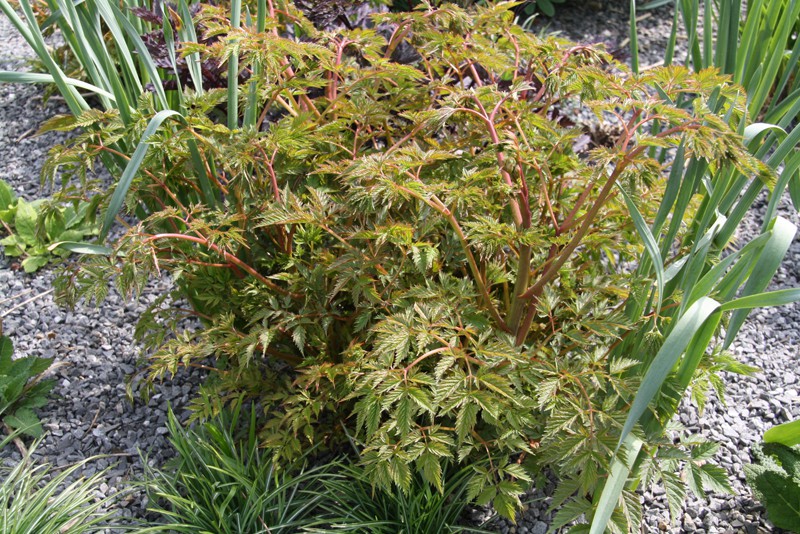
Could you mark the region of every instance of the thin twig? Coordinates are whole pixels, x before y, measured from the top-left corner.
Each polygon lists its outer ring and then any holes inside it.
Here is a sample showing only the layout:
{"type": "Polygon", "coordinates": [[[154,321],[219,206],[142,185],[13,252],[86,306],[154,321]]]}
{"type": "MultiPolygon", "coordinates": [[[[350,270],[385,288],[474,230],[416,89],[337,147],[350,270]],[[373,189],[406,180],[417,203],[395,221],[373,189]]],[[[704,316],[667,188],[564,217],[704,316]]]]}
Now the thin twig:
{"type": "Polygon", "coordinates": [[[36,295],[18,304],[1,314],[0,315],[0,319],[4,318],[14,311],[32,302],[53,292],[54,290],[52,288],[44,292],[36,295]]]}

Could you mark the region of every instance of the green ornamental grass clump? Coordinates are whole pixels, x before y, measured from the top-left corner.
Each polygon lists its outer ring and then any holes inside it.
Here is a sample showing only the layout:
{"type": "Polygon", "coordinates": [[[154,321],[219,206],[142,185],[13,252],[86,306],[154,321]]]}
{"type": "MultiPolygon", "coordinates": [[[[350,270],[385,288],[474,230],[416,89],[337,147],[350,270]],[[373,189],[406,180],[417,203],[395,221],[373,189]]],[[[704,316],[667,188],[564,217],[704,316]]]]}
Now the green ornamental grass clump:
{"type": "Polygon", "coordinates": [[[281,465],[259,450],[255,410],[242,410],[242,402],[237,402],[232,410],[223,410],[213,419],[192,429],[185,429],[170,410],[168,425],[171,443],[178,456],[161,470],[148,470],[143,483],[150,501],[149,510],[159,515],[160,519],[136,530],[138,534],[161,532],[194,534],[199,532],[225,534],[286,534],[298,532],[320,522],[321,505],[328,496],[323,489],[323,481],[332,477],[332,465],[308,467],[305,456],[299,461],[281,465]]]}
{"type": "Polygon", "coordinates": [[[469,10],[450,5],[372,17],[379,29],[319,31],[289,2],[260,1],[250,13],[235,0],[229,8],[204,6],[190,23],[185,2],[162,20],[165,43],[176,43],[175,55],[228,66],[227,86],[205,87],[196,75],[188,85],[159,83],[133,103],[54,119],[51,129],[85,128],[66,146],[54,150],[47,172],[60,168],[79,177],[95,159],[111,155],[127,162],[114,189],[104,194],[105,234],[123,210],[138,219],[112,247],[83,247],[94,255],[59,280],[57,289],[67,301],[101,299],[111,278],[124,293],[138,293],[151,275],[167,270],[175,280],[175,290],[142,318],[139,333],[154,352],[148,363],[150,380],[196,365],[213,371],[195,405],[198,418],[216,414],[219,399],[232,402],[243,394],[258,400],[264,411],[259,439],[277,461],[297,458],[313,445],[334,446],[355,435],[366,475],[378,487],[409,492],[418,478],[442,493],[447,466],[475,464],[466,497],[512,517],[520,505],[519,496],[546,466],[563,479],[555,501],[559,526],[583,515],[597,533],[608,525],[620,532],[639,525],[640,509],[634,490],[639,479],[666,484],[673,514],[686,491],[669,469],[678,457],[690,459],[691,490],[726,489],[723,473],[706,466],[712,447],[692,438],[675,447],[668,424],[687,388],[700,404],[719,370],[744,370],[723,353],[751,308],[797,301],[797,291],[762,294],[794,234],[794,227],[770,208],[761,236],[729,254],[725,250],[756,194],[767,186],[779,198],[797,167],[774,171],[795,150],[799,129],[767,157],[772,132],[766,128],[750,129],[743,90],[712,70],[654,69],[635,76],[598,49],[523,32],[506,3],[469,10]],[[570,117],[588,113],[617,127],[609,142],[589,145],[570,117]],[[202,320],[204,329],[167,336],[182,314],[162,306],[171,299],[202,320]],[[201,28],[202,43],[173,39],[201,28]],[[724,339],[717,338],[724,317],[732,317],[724,339]]]}
{"type": "MultiPolygon", "coordinates": [[[[107,471],[100,471],[87,478],[79,478],[79,473],[90,459],[74,464],[58,471],[48,464],[37,463],[33,461],[34,446],[14,465],[0,464],[0,531],[7,534],[51,533],[68,534],[81,534],[105,532],[112,522],[108,507],[117,496],[97,499],[96,494],[107,471]]],[[[0,440],[0,449],[5,448],[17,434],[0,440]]]]}

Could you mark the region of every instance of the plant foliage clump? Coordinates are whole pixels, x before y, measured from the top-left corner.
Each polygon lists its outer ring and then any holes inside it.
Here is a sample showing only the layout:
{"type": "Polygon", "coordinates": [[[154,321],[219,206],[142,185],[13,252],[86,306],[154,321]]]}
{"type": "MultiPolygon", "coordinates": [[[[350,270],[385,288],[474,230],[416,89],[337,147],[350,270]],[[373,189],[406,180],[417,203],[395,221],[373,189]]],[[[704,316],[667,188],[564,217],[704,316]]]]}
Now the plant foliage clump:
{"type": "MultiPolygon", "coordinates": [[[[529,34],[512,24],[513,14],[503,3],[468,11],[452,5],[435,8],[427,4],[412,13],[374,15],[375,29],[319,31],[290,3],[265,4],[252,25],[218,7],[206,6],[195,20],[207,45],[183,43],[181,54],[229,65],[227,90],[196,86],[181,93],[185,113],[162,110],[145,94],[125,121],[117,111],[87,112],[53,126],[87,129],[54,155],[50,166],[76,170],[117,144],[139,145],[108,204],[107,222],[124,206],[139,217],[107,256],[97,256],[59,280],[59,291],[67,300],[103,298],[111,276],[123,293],[138,293],[151,275],[167,269],[176,280],[175,300],[186,299],[206,328],[167,337],[175,315],[156,304],[140,323],[140,333],[154,351],[149,366],[151,380],[191,365],[216,368],[196,405],[200,417],[216,413],[214,398],[258,397],[267,415],[260,437],[277,458],[295,458],[313,444],[339,442],[353,433],[362,441],[364,466],[375,484],[409,491],[416,475],[441,492],[445,465],[475,463],[467,497],[513,517],[519,496],[544,464],[569,480],[561,500],[578,495],[570,510],[585,513],[583,496],[599,490],[623,439],[644,433],[630,410],[646,368],[662,354],[663,333],[671,324],[691,338],[712,309],[705,293],[685,293],[675,282],[711,268],[687,236],[706,233],[710,220],[681,225],[691,199],[711,187],[702,174],[746,177],[759,186],[773,179],[766,167],[746,150],[736,129],[745,114],[743,91],[710,69],[694,74],[681,67],[654,69],[635,77],[599,49],[529,34]],[[617,124],[620,133],[605,144],[588,149],[567,113],[589,113],[617,124]],[[665,190],[664,163],[652,155],[679,146],[679,159],[702,171],[681,190],[665,190]],[[646,223],[655,218],[659,226],[672,219],[665,243],[655,243],[646,223]],[[401,63],[391,58],[400,45],[413,48],[413,59],[401,63]],[[665,195],[683,204],[672,214],[658,206],[665,195]],[[667,273],[662,262],[673,249],[684,255],[667,273]],[[634,348],[624,343],[631,330],[643,336],[634,348]],[[239,71],[250,74],[239,93],[239,71]]],[[[658,425],[670,419],[682,378],[673,380],[650,421],[658,425]]],[[[680,366],[684,377],[711,365],[687,358],[680,366]]],[[[700,252],[723,249],[712,234],[700,252]]],[[[705,292],[716,291],[717,278],[705,278],[705,292]]],[[[621,501],[629,517],[635,496],[621,501]]]]}
{"type": "Polygon", "coordinates": [[[11,257],[24,257],[20,265],[26,273],[32,273],[43,267],[55,258],[68,256],[71,250],[60,245],[68,243],[73,245],[99,233],[99,228],[95,221],[98,197],[94,202],[78,201],[68,204],[59,204],[43,199],[28,202],[16,197],[8,184],[0,179],[0,224],[7,235],[0,242],[4,249],[4,255],[11,257]]]}
{"type": "Polygon", "coordinates": [[[41,422],[33,410],[46,405],[47,397],[54,384],[53,380],[47,379],[42,379],[41,375],[50,367],[53,359],[30,356],[13,358],[13,343],[7,336],[2,335],[2,328],[0,324],[0,417],[5,425],[10,428],[34,437],[41,437],[43,430],[41,422]]]}
{"type": "Polygon", "coordinates": [[[754,446],[753,451],[757,463],[744,467],[748,483],[753,489],[755,495],[766,507],[769,520],[777,527],[795,532],[800,531],[800,470],[800,452],[797,447],[789,447],[780,443],[762,443],[754,446]]]}

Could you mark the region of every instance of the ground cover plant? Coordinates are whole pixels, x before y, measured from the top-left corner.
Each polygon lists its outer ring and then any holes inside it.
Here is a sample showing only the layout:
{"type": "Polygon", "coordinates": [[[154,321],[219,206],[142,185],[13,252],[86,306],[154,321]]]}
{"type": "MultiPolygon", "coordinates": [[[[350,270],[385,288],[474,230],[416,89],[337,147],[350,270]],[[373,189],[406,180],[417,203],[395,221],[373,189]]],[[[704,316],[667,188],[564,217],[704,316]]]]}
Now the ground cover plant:
{"type": "Polygon", "coordinates": [[[328,497],[321,503],[330,524],[325,528],[310,528],[309,532],[351,532],[375,534],[410,534],[471,533],[490,532],[478,527],[465,524],[464,513],[468,505],[466,497],[473,471],[471,466],[465,466],[455,469],[444,469],[442,491],[432,486],[418,474],[413,475],[409,491],[405,492],[393,488],[389,490],[375,488],[368,473],[362,467],[342,464],[337,470],[337,476],[322,481],[328,497]]]}
{"type": "Polygon", "coordinates": [[[40,437],[43,431],[41,422],[33,409],[41,407],[47,402],[47,397],[53,385],[53,381],[49,379],[43,379],[41,375],[50,367],[53,359],[30,356],[13,358],[13,344],[10,338],[2,334],[2,323],[0,319],[0,417],[6,428],[35,437],[40,437]]]}
{"type": "Polygon", "coordinates": [[[40,199],[29,202],[16,197],[8,184],[0,180],[0,223],[6,236],[0,240],[5,256],[22,259],[19,265],[27,274],[34,272],[56,259],[66,257],[74,250],[80,250],[80,243],[86,239],[95,236],[99,233],[99,226],[96,222],[97,208],[99,197],[93,201],[76,200],[69,203],[56,203],[48,199],[40,199]]]}
{"type": "Polygon", "coordinates": [[[224,409],[213,419],[192,429],[184,429],[171,411],[168,423],[171,442],[178,456],[165,468],[148,472],[143,483],[151,502],[150,511],[162,516],[162,520],[135,531],[140,533],[153,532],[194,533],[198,532],[272,534],[299,532],[305,527],[318,523],[322,503],[327,497],[322,486],[323,481],[331,476],[332,465],[313,467],[306,465],[306,457],[290,465],[279,466],[259,450],[255,410],[242,410],[242,403],[237,401],[232,410],[224,409]]]}
{"type": "MultiPolygon", "coordinates": [[[[477,462],[467,496],[513,516],[520,494],[545,465],[561,476],[559,525],[585,514],[594,531],[635,529],[639,516],[635,487],[641,482],[663,482],[674,511],[686,493],[672,466],[686,458],[691,490],[726,489],[724,474],[709,463],[714,447],[687,435],[676,448],[668,423],[687,387],[699,401],[719,370],[743,370],[724,354],[750,307],[795,301],[797,291],[762,294],[794,234],[794,227],[769,209],[761,237],[728,251],[739,222],[762,188],[778,199],[796,170],[797,129],[781,140],[762,126],[751,127],[742,90],[711,70],[657,69],[634,77],[597,49],[529,35],[511,24],[508,6],[491,6],[472,13],[450,6],[375,17],[393,30],[387,35],[371,30],[318,31],[291,3],[260,2],[252,19],[234,2],[229,10],[206,6],[194,20],[213,44],[184,44],[181,52],[228,65],[227,88],[183,90],[181,112],[163,108],[158,95],[138,98],[136,110],[87,112],[51,123],[52,128],[88,127],[71,145],[56,151],[51,167],[81,173],[89,162],[115,150],[112,143],[134,148],[114,193],[107,195],[106,232],[123,206],[141,218],[119,242],[59,282],[64,298],[102,298],[112,275],[122,290],[135,293],[151,274],[165,268],[176,276],[175,300],[186,299],[207,328],[170,339],[155,329],[175,314],[157,307],[143,319],[142,332],[157,351],[149,362],[153,379],[189,364],[216,368],[196,405],[199,416],[215,414],[214,398],[237,399],[241,393],[258,398],[266,410],[261,441],[277,459],[293,458],[312,445],[334,446],[353,432],[365,443],[361,458],[368,477],[380,487],[408,489],[417,476],[441,492],[445,465],[477,462]],[[581,130],[570,127],[569,108],[578,107],[618,124],[621,134],[607,145],[582,148],[581,130]],[[391,59],[401,43],[416,52],[405,64],[391,59]],[[667,165],[658,150],[678,147],[667,165]],[[724,339],[717,338],[724,318],[730,320],[724,339]]],[[[164,23],[165,44],[174,28],[164,23]]]]}
{"type": "Polygon", "coordinates": [[[745,467],[748,483],[753,487],[756,497],[765,505],[769,520],[778,527],[794,532],[800,531],[800,479],[798,475],[798,464],[800,460],[800,454],[796,446],[792,447],[775,442],[760,444],[754,447],[756,463],[745,467]]]}
{"type": "MultiPolygon", "coordinates": [[[[110,522],[111,514],[104,510],[112,499],[99,499],[95,497],[96,488],[102,483],[104,472],[99,472],[86,479],[71,480],[86,462],[81,462],[57,471],[47,464],[36,464],[31,456],[35,449],[35,445],[14,465],[0,464],[0,531],[10,534],[47,533],[80,534],[105,531],[110,522]]],[[[7,447],[17,433],[0,441],[0,449],[7,447]]]]}

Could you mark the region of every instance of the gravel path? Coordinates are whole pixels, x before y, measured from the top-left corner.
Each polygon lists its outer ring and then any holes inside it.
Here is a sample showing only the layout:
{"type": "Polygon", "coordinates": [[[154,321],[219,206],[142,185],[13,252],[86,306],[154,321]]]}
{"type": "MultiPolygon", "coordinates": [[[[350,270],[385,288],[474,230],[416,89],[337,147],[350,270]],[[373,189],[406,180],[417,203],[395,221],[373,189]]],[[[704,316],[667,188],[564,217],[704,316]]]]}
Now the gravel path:
{"type": "MultiPolygon", "coordinates": [[[[57,382],[53,399],[40,412],[49,431],[37,451],[38,457],[60,466],[102,453],[115,456],[87,464],[86,475],[115,463],[100,491],[106,495],[118,492],[143,472],[139,451],[145,451],[152,465],[160,465],[170,454],[165,425],[168,404],[180,414],[201,377],[194,373],[160,385],[148,404],[127,402],[123,381],[136,367],[138,349],[132,340],[135,321],[146,305],[170,287],[168,279],[153,281],[139,303],[129,303],[113,292],[99,309],[83,307],[70,313],[54,305],[50,294],[15,310],[3,320],[4,332],[12,338],[18,354],[55,357],[57,364],[52,373],[57,382]]],[[[800,306],[754,311],[732,350],[741,361],[764,369],[754,377],[727,376],[727,407],[713,397],[701,417],[688,405],[679,416],[686,428],[723,444],[717,461],[729,471],[736,492],[734,496],[715,495],[704,501],[689,500],[678,524],[671,527],[663,491],[646,492],[643,496],[647,515],[643,531],[733,533],[778,532],[763,519],[763,511],[746,488],[742,465],[751,462],[749,450],[768,427],[800,416],[798,372],[797,366],[800,306]]],[[[64,138],[60,133],[30,137],[44,119],[65,111],[54,98],[43,108],[40,87],[0,85],[0,177],[28,200],[44,195],[38,184],[39,171],[49,148],[64,138]]],[[[573,39],[607,43],[613,49],[627,38],[626,2],[612,1],[603,13],[583,7],[559,9],[559,21],[547,21],[549,29],[560,29],[573,39]]],[[[29,291],[14,302],[48,291],[54,272],[50,266],[30,276],[17,269],[14,262],[0,254],[0,301],[29,291]]],[[[642,65],[658,63],[671,20],[669,10],[657,10],[641,23],[642,65]]],[[[494,527],[499,532],[544,534],[548,524],[547,497],[553,488],[531,492],[534,501],[514,526],[500,521],[494,527]]],[[[6,18],[0,17],[0,70],[23,68],[30,51],[6,18]]],[[[800,286],[800,241],[796,240],[772,287],[776,289],[800,286]]],[[[121,516],[143,517],[145,504],[141,494],[134,491],[119,502],[121,516]]],[[[752,235],[760,222],[755,214],[741,235],[752,235]]],[[[797,215],[788,204],[782,214],[800,226],[797,215]]],[[[9,448],[1,454],[14,460],[20,455],[9,448]]],[[[0,315],[14,304],[10,302],[0,305],[0,315]]]]}

